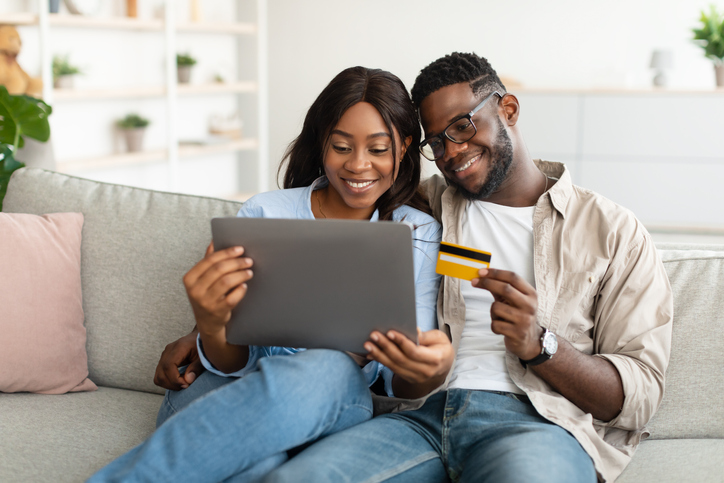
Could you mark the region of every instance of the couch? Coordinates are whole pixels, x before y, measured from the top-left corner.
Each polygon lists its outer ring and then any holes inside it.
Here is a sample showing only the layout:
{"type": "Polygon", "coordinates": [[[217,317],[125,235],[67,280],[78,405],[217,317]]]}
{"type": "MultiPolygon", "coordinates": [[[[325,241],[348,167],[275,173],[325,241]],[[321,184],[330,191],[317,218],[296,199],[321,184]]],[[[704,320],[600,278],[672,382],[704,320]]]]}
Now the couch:
{"type": "MultiPolygon", "coordinates": [[[[29,167],[13,173],[3,207],[3,212],[39,214],[59,212],[80,212],[84,214],[81,251],[81,278],[86,331],[89,377],[98,387],[97,391],[51,395],[24,393],[0,394],[0,482],[79,482],[153,433],[163,391],[152,383],[156,364],[165,345],[188,332],[195,323],[181,281],[183,274],[201,258],[210,239],[210,218],[236,215],[240,202],[154,191],[98,182],[29,167]]],[[[619,482],[724,481],[724,246],[662,245],[658,246],[673,288],[675,313],[671,362],[668,370],[665,398],[648,427],[651,436],[643,442],[619,482]]]]}

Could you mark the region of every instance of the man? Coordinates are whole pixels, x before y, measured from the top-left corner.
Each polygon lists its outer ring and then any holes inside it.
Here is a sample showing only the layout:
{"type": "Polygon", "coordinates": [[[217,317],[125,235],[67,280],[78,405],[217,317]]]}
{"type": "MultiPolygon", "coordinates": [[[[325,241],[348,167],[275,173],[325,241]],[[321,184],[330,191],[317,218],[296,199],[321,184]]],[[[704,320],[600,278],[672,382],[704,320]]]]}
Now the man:
{"type": "MultiPolygon", "coordinates": [[[[384,415],[319,441],[270,474],[269,481],[341,481],[528,481],[613,481],[623,471],[662,398],[669,355],[673,312],[670,285],[649,235],[631,213],[599,195],[572,185],[569,172],[561,164],[532,160],[517,124],[521,112],[517,98],[507,92],[488,62],[474,54],[453,53],[434,62],[421,71],[411,92],[426,135],[420,151],[436,163],[443,176],[432,177],[426,185],[435,216],[443,222],[443,241],[492,252],[491,269],[482,269],[472,283],[445,276],[438,303],[439,326],[449,334],[457,356],[443,390],[431,395],[420,409],[384,415]]],[[[402,362],[407,349],[406,342],[381,336],[370,352],[397,344],[402,362]]],[[[378,359],[394,370],[398,359],[378,359]]]]}

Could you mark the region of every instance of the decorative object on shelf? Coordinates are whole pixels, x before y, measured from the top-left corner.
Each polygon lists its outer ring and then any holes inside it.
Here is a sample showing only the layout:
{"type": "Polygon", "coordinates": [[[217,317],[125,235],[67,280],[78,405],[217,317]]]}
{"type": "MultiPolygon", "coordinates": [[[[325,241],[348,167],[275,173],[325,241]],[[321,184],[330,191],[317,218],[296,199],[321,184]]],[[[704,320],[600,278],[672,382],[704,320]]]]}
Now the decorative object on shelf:
{"type": "Polygon", "coordinates": [[[22,45],[21,39],[17,30],[12,25],[2,25],[0,28],[0,85],[5,86],[8,92],[13,95],[24,94],[37,97],[41,96],[43,86],[42,79],[29,76],[20,66],[17,61],[17,57],[20,52],[22,45]]]}
{"type": "Polygon", "coordinates": [[[214,115],[210,118],[209,125],[209,135],[224,137],[230,139],[240,139],[242,136],[242,131],[243,123],[238,112],[237,112],[227,116],[221,115],[214,115]]]}
{"type": "Polygon", "coordinates": [[[191,0],[190,5],[190,18],[191,22],[201,22],[203,19],[201,9],[201,0],[191,0]]]}
{"type": "Polygon", "coordinates": [[[710,58],[714,64],[716,83],[717,87],[724,87],[724,13],[719,13],[714,5],[711,5],[709,14],[702,10],[700,20],[701,24],[701,28],[692,29],[694,36],[693,41],[704,49],[706,57],[710,58]]]}
{"type": "Polygon", "coordinates": [[[673,67],[673,54],[671,50],[663,49],[653,51],[650,63],[650,68],[655,70],[656,74],[653,79],[653,85],[657,87],[666,87],[669,82],[667,71],[673,67]]]}
{"type": "Polygon", "coordinates": [[[52,112],[52,108],[42,100],[24,95],[11,95],[4,86],[0,86],[0,211],[2,207],[2,201],[5,195],[11,174],[25,165],[14,158],[19,148],[23,147],[25,143],[24,136],[45,142],[49,139],[50,133],[48,117],[52,112]]]}
{"type": "Polygon", "coordinates": [[[117,125],[124,135],[127,149],[128,152],[137,152],[142,151],[143,145],[143,138],[146,128],[150,122],[148,119],[144,118],[137,114],[133,113],[127,115],[123,118],[117,121],[117,125]]]}
{"type": "Polygon", "coordinates": [[[126,13],[128,17],[130,17],[134,18],[138,17],[137,0],[126,0],[126,13]]]}
{"type": "Polygon", "coordinates": [[[56,55],[53,59],[52,68],[54,88],[59,88],[68,89],[73,88],[74,82],[74,76],[83,72],[80,69],[69,62],[68,55],[63,56],[61,55],[56,55]]]}
{"type": "Polygon", "coordinates": [[[80,15],[86,15],[91,16],[97,14],[101,5],[100,0],[63,0],[68,10],[71,14],[80,15]]]}
{"type": "Polygon", "coordinates": [[[187,53],[182,54],[177,54],[176,58],[177,62],[177,77],[179,83],[190,83],[191,69],[197,62],[197,60],[187,53]]]}
{"type": "Polygon", "coordinates": [[[60,0],[50,0],[49,3],[49,12],[52,13],[57,13],[59,12],[60,0]]]}

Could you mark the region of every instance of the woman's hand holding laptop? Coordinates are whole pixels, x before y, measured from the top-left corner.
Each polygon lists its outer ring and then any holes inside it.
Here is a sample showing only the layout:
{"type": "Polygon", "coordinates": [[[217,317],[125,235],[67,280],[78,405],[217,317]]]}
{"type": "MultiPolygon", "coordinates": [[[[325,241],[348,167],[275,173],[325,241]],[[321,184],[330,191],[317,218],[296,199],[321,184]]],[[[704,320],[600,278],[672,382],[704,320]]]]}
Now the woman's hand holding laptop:
{"type": "Polygon", "coordinates": [[[216,368],[228,373],[236,371],[244,367],[248,359],[248,346],[228,344],[226,336],[226,325],[230,319],[232,310],[244,297],[247,291],[247,283],[253,276],[252,268],[253,262],[249,257],[242,257],[244,251],[243,247],[233,247],[214,252],[212,243],[207,248],[205,257],[199,262],[184,276],[183,280],[197,324],[198,331],[202,336],[205,345],[207,357],[216,368]]]}

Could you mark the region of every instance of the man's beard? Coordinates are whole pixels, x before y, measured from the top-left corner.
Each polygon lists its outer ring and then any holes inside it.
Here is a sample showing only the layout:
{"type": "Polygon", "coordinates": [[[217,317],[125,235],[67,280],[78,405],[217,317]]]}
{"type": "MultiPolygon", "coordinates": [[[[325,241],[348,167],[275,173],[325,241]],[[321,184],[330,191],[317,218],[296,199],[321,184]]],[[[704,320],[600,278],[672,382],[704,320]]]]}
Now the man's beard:
{"type": "Polygon", "coordinates": [[[507,176],[509,170],[513,159],[513,150],[512,143],[500,119],[496,117],[499,131],[491,153],[490,169],[484,183],[475,191],[470,191],[464,187],[455,180],[448,178],[449,184],[453,185],[462,196],[468,200],[483,200],[495,193],[507,176]]]}

